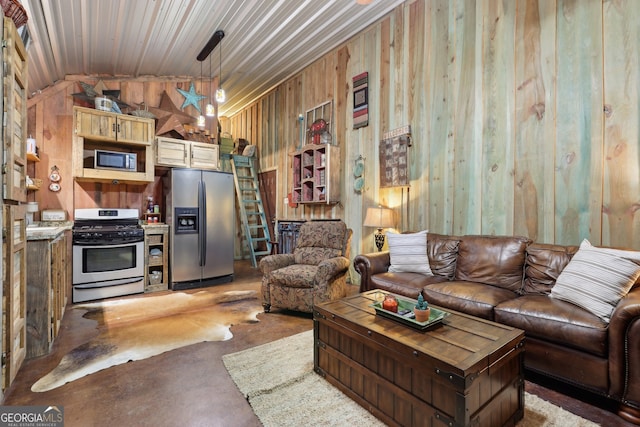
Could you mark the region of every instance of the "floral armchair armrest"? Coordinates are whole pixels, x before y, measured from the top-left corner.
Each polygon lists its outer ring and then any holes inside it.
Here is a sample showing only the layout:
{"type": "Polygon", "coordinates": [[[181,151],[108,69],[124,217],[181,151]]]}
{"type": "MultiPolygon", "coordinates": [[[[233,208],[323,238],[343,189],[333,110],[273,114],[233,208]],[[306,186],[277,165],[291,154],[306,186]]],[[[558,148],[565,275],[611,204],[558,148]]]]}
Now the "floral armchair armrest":
{"type": "Polygon", "coordinates": [[[315,279],[317,284],[326,283],[330,282],[338,276],[345,273],[349,269],[350,263],[349,259],[345,257],[339,256],[340,257],[335,257],[322,261],[318,266],[315,279]]]}
{"type": "Polygon", "coordinates": [[[275,270],[291,265],[295,263],[295,259],[293,254],[274,254],[262,258],[259,263],[259,267],[264,276],[270,273],[275,270]]]}

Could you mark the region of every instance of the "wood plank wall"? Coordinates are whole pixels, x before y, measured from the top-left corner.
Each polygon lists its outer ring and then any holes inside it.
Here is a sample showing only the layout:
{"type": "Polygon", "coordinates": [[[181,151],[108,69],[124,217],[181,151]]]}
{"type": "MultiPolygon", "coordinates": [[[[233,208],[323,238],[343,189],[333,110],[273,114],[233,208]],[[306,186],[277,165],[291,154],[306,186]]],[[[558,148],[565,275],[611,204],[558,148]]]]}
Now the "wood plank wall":
{"type": "MultiPolygon", "coordinates": [[[[65,209],[69,218],[73,220],[73,210],[77,208],[111,207],[145,209],[147,196],[152,195],[161,206],[164,213],[164,205],[161,178],[157,176],[154,183],[146,185],[137,185],[81,182],[74,182],[71,161],[73,126],[73,106],[81,103],[71,95],[82,91],[79,81],[94,85],[100,80],[96,77],[82,76],[67,76],[67,78],[28,100],[28,133],[35,138],[40,153],[41,161],[29,166],[28,172],[31,176],[44,180],[42,189],[28,194],[28,201],[38,201],[40,209],[65,209]],[[48,191],[50,169],[57,165],[62,176],[60,193],[48,191]]],[[[176,107],[180,108],[185,99],[176,89],[188,90],[191,82],[191,78],[153,77],[146,77],[134,79],[105,77],[103,81],[109,90],[121,90],[120,99],[131,105],[143,103],[154,107],[159,106],[163,92],[166,91],[176,107]]],[[[195,85],[197,93],[207,94],[214,90],[217,79],[210,82],[205,79],[202,83],[196,78],[195,85]]],[[[217,126],[216,118],[207,119],[207,129],[214,134],[217,126]]],[[[184,110],[197,119],[198,111],[190,104],[184,110]]]]}
{"type": "Polygon", "coordinates": [[[640,10],[634,0],[418,0],[406,2],[376,24],[323,57],[230,119],[228,123],[234,138],[244,137],[257,146],[261,170],[278,170],[277,218],[342,217],[354,231],[352,255],[374,250],[372,230],[361,226],[367,207],[380,204],[395,208],[399,231],[422,229],[451,234],[525,235],[539,242],[578,244],[586,237],[594,244],[640,249],[640,105],[640,10]],[[291,187],[290,154],[300,143],[298,115],[331,98],[334,102],[337,140],[342,150],[342,203],[335,206],[289,208],[283,201],[291,187]],[[379,189],[377,146],[384,132],[408,124],[412,127],[409,188],[379,189]],[[352,76],[369,71],[369,126],[352,130],[352,76]],[[364,156],[366,184],[361,194],[354,191],[353,165],[358,156],[364,156]]]}

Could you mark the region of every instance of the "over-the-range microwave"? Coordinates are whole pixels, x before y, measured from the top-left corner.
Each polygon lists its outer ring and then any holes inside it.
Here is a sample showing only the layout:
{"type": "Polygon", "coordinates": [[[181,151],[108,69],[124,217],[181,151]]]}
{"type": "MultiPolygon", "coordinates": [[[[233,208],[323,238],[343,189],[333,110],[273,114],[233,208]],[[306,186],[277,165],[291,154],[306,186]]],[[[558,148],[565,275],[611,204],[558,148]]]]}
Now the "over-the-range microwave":
{"type": "Polygon", "coordinates": [[[135,172],[137,169],[137,155],[134,153],[117,152],[97,149],[95,150],[94,165],[95,169],[111,169],[129,171],[135,172]]]}

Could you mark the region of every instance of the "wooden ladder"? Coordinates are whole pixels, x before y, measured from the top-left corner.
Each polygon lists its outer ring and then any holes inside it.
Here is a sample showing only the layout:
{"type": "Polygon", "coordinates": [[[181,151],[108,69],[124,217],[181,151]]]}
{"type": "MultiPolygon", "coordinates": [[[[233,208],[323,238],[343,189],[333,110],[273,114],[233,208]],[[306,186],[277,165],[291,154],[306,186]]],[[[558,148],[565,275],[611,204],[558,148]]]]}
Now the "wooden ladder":
{"type": "Polygon", "coordinates": [[[248,247],[253,267],[257,267],[257,261],[256,257],[270,254],[272,245],[266,216],[259,187],[258,177],[254,167],[254,156],[231,155],[230,161],[234,177],[237,200],[240,210],[242,226],[242,253],[246,245],[248,247]],[[258,250],[257,247],[260,242],[264,242],[265,250],[258,250]]]}

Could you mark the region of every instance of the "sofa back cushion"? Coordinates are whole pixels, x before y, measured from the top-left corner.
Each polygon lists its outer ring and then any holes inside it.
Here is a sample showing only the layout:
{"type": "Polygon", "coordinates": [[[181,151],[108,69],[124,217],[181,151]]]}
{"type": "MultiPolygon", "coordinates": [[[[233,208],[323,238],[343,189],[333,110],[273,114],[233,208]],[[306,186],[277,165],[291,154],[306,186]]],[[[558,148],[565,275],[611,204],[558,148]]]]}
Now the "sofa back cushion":
{"type": "Polygon", "coordinates": [[[533,243],[526,249],[525,275],[521,292],[523,294],[548,295],[560,274],[571,259],[578,249],[578,246],[565,246],[553,244],[533,243]]]}
{"type": "Polygon", "coordinates": [[[454,280],[463,281],[469,281],[488,284],[517,292],[521,289],[524,272],[525,253],[526,247],[532,242],[528,238],[516,236],[465,236],[461,238],[454,280]]]}
{"type": "Polygon", "coordinates": [[[460,240],[455,237],[433,233],[427,233],[427,253],[430,266],[432,273],[436,276],[443,277],[451,281],[455,274],[456,264],[460,240]]]}

